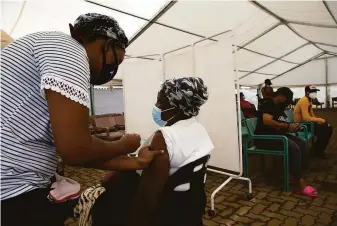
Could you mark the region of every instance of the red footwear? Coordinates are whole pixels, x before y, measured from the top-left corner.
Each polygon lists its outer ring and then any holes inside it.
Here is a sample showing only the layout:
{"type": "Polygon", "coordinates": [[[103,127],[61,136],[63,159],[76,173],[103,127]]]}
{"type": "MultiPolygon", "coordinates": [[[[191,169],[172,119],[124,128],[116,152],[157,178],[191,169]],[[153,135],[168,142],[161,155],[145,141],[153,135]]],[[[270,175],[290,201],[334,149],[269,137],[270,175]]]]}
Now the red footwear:
{"type": "Polygon", "coordinates": [[[296,193],[304,195],[310,197],[316,197],[318,196],[318,192],[314,188],[310,186],[306,186],[302,191],[299,190],[295,191],[296,193]]]}

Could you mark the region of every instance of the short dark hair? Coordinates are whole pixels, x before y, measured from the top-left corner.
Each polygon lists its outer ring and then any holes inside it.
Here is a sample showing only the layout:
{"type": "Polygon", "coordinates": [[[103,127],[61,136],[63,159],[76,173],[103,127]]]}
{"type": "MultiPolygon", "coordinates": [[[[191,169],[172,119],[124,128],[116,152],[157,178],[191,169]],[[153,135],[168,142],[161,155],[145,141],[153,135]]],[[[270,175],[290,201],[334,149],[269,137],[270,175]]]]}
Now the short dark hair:
{"type": "Polygon", "coordinates": [[[270,79],[266,79],[264,83],[267,85],[272,85],[271,80],[270,79]]]}
{"type": "Polygon", "coordinates": [[[288,101],[289,100],[292,100],[293,98],[293,93],[290,88],[286,87],[281,87],[279,88],[278,88],[275,94],[275,96],[282,95],[286,97],[288,101]]]}

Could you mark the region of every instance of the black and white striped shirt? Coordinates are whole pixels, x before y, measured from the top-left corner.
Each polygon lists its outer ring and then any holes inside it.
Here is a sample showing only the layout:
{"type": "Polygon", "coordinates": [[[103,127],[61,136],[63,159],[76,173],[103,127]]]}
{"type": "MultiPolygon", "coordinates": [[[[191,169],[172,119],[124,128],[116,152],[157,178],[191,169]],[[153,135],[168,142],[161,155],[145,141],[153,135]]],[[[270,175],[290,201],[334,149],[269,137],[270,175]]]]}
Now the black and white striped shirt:
{"type": "Polygon", "coordinates": [[[1,201],[35,189],[45,187],[50,183],[50,179],[54,174],[57,167],[55,146],[51,128],[47,102],[44,95],[44,90],[49,89],[58,92],[74,101],[89,107],[89,79],[90,73],[88,59],[85,49],[76,41],[69,36],[59,32],[41,32],[26,36],[5,47],[2,51],[1,70],[1,201]]]}

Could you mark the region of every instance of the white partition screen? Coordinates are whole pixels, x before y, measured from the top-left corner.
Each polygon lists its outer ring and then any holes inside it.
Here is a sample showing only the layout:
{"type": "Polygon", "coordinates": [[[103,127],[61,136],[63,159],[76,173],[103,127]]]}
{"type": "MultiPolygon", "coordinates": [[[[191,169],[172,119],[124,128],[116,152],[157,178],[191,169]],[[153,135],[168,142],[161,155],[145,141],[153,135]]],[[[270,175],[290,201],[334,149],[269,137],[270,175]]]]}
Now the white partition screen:
{"type": "Polygon", "coordinates": [[[228,170],[238,172],[240,171],[240,155],[238,141],[237,114],[236,113],[235,87],[234,79],[234,66],[231,42],[224,40],[217,43],[201,47],[196,46],[195,51],[196,76],[203,79],[209,90],[209,99],[201,110],[199,120],[206,128],[212,138],[215,148],[212,153],[209,165],[228,170]]]}
{"type": "Polygon", "coordinates": [[[192,77],[193,75],[193,54],[192,49],[193,48],[189,47],[178,52],[169,54],[165,58],[165,77],[166,79],[183,77],[192,77]]]}
{"type": "Polygon", "coordinates": [[[124,64],[123,84],[124,88],[124,105],[125,111],[126,133],[135,133],[140,134],[143,139],[146,139],[152,135],[159,127],[153,122],[152,115],[152,109],[156,101],[160,85],[163,79],[161,62],[153,60],[142,60],[138,59],[136,60],[127,60],[124,64]]]}

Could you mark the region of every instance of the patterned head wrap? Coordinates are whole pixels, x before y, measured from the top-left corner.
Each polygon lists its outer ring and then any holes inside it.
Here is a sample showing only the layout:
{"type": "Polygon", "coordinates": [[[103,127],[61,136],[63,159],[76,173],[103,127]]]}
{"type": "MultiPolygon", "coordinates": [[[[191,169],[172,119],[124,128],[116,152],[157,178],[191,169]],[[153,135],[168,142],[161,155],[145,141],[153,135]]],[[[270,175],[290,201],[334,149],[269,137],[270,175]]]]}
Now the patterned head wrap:
{"type": "Polygon", "coordinates": [[[199,114],[200,107],[208,100],[208,92],[207,88],[204,84],[203,80],[201,78],[189,77],[185,77],[183,78],[166,80],[163,84],[161,89],[166,95],[171,105],[179,108],[185,115],[190,117],[195,116],[199,114]]]}
{"type": "Polygon", "coordinates": [[[125,49],[128,45],[128,40],[124,32],[121,28],[118,23],[114,18],[107,16],[95,13],[88,13],[83,15],[82,15],[77,18],[74,24],[74,28],[83,34],[88,37],[92,37],[96,35],[110,38],[114,40],[117,46],[125,49]]]}

